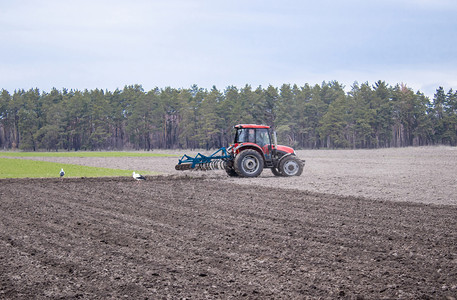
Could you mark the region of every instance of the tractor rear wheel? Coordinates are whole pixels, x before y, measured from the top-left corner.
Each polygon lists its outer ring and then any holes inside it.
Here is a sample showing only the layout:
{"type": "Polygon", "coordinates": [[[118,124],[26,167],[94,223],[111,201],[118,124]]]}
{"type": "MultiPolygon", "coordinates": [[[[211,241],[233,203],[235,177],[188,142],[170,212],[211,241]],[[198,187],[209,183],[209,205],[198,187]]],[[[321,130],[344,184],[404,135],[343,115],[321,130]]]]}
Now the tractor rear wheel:
{"type": "Polygon", "coordinates": [[[236,169],[230,168],[226,168],[225,170],[227,174],[231,177],[237,177],[238,175],[238,173],[234,170],[236,169]]]}
{"type": "Polygon", "coordinates": [[[260,175],[263,170],[264,163],[263,158],[256,150],[251,149],[247,149],[242,151],[235,157],[234,166],[236,172],[239,176],[244,177],[256,177],[260,175]]]}
{"type": "Polygon", "coordinates": [[[231,177],[237,177],[238,175],[238,174],[235,170],[233,166],[233,163],[229,163],[231,164],[226,164],[225,169],[226,173],[231,177]]]}
{"type": "Polygon", "coordinates": [[[237,174],[234,168],[234,164],[233,160],[228,160],[224,162],[224,168],[227,174],[231,177],[236,177],[239,175],[237,174]]]}
{"type": "Polygon", "coordinates": [[[284,176],[299,176],[302,174],[303,170],[303,162],[300,160],[295,156],[288,156],[281,160],[279,164],[279,169],[280,173],[284,176]]]}

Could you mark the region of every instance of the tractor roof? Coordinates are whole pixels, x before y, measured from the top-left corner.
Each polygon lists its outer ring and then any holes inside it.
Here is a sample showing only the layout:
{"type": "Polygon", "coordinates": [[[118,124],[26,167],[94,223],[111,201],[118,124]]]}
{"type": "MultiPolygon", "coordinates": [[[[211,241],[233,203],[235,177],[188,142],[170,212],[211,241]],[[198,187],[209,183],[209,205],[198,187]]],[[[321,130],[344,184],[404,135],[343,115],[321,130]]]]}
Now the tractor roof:
{"type": "Polygon", "coordinates": [[[258,128],[269,129],[270,127],[271,126],[264,125],[248,124],[237,124],[239,125],[235,125],[234,128],[238,129],[245,128],[258,128]]]}

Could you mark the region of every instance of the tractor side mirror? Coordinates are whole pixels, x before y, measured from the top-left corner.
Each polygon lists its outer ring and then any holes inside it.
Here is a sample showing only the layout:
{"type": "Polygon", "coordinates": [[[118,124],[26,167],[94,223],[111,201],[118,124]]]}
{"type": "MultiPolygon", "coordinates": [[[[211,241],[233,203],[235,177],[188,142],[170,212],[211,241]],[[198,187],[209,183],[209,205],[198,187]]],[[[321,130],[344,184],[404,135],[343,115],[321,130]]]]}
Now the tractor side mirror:
{"type": "Polygon", "coordinates": [[[273,131],[273,143],[276,149],[277,145],[277,136],[276,131],[273,131]]]}

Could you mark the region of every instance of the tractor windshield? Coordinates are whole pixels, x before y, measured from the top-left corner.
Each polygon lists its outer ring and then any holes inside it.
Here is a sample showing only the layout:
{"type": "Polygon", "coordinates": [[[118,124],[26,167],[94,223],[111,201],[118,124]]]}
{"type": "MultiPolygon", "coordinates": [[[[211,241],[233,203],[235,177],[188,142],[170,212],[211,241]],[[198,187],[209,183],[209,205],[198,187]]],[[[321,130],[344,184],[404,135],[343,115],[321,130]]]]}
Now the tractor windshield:
{"type": "Polygon", "coordinates": [[[237,129],[235,137],[235,143],[246,143],[248,142],[257,144],[261,147],[265,146],[270,144],[270,136],[268,130],[269,129],[261,128],[239,128],[241,129],[237,129]]]}

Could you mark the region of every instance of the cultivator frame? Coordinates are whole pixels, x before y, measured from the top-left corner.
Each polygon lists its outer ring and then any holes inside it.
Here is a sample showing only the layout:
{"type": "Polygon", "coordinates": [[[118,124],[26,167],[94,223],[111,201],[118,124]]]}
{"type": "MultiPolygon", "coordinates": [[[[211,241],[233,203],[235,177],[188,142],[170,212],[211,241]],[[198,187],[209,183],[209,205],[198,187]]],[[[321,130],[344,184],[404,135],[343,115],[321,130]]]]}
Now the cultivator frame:
{"type": "Polygon", "coordinates": [[[230,152],[230,147],[229,149],[223,147],[208,156],[199,153],[194,157],[187,155],[183,155],[175,167],[176,170],[184,171],[185,170],[200,170],[207,171],[205,170],[225,169],[226,167],[227,161],[232,159],[230,152]]]}

